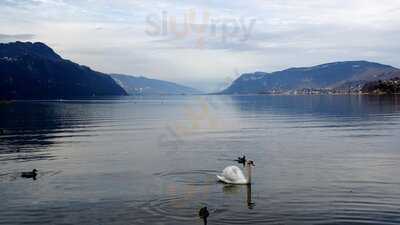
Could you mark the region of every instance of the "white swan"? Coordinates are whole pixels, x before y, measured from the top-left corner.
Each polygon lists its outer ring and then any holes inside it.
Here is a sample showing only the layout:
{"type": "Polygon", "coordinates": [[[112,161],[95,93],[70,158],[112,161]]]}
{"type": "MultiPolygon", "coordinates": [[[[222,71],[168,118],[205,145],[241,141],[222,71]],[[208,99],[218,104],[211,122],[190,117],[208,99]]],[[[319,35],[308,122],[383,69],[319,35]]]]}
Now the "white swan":
{"type": "Polygon", "coordinates": [[[247,184],[251,184],[252,166],[255,166],[253,161],[246,161],[245,167],[246,173],[247,171],[247,176],[245,175],[241,169],[236,166],[232,166],[226,167],[223,171],[221,175],[217,175],[217,177],[221,182],[229,184],[235,184],[240,185],[247,184]]]}

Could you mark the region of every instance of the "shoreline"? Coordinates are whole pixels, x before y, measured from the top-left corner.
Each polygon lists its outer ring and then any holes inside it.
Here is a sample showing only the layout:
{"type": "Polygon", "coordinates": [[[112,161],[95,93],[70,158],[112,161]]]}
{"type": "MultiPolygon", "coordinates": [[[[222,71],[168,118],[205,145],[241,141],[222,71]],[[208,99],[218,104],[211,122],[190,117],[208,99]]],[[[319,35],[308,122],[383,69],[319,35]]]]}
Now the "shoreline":
{"type": "MultiPolygon", "coordinates": [[[[400,93],[389,94],[383,93],[342,93],[328,94],[324,93],[314,94],[297,94],[283,93],[277,94],[279,93],[273,94],[256,93],[240,94],[230,94],[212,93],[207,94],[183,95],[168,95],[166,96],[400,96],[400,93]]],[[[104,98],[98,96],[94,98],[89,97],[73,98],[58,99],[46,98],[19,99],[0,100],[0,105],[5,105],[14,103],[20,101],[57,101],[61,102],[70,100],[74,100],[107,99],[119,99],[119,97],[133,97],[136,95],[131,95],[127,96],[104,96],[104,98]]],[[[158,96],[156,95],[140,95],[143,97],[147,96],[151,97],[158,96]]],[[[166,95],[159,95],[161,97],[165,97],[166,95]]]]}

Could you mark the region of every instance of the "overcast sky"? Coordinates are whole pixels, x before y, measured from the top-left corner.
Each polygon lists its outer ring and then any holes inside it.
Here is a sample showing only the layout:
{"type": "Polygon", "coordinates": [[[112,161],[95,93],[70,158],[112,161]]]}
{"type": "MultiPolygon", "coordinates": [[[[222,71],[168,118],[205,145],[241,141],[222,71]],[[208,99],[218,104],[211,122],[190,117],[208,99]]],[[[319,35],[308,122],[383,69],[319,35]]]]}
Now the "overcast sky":
{"type": "Polygon", "coordinates": [[[38,41],[46,43],[64,57],[102,72],[140,75],[179,82],[205,89],[213,89],[243,72],[264,71],[269,72],[295,66],[309,66],[328,62],[350,60],[369,60],[400,67],[400,0],[258,0],[234,1],[200,0],[187,1],[134,0],[0,0],[0,42],[8,42],[17,40],[38,41]]]}

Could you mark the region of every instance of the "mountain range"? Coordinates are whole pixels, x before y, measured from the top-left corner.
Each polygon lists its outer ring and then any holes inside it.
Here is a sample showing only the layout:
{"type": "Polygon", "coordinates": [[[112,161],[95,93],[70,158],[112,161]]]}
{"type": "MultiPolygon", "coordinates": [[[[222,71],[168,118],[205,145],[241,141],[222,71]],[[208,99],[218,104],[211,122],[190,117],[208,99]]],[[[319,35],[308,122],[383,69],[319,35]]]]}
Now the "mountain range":
{"type": "Polygon", "coordinates": [[[199,92],[191,88],[165,81],[149,79],[142,77],[137,77],[118,75],[111,75],[95,71],[86,66],[78,64],[63,58],[43,43],[19,42],[11,43],[0,43],[0,99],[56,99],[101,96],[122,96],[130,94],[191,94],[199,92]]]}
{"type": "Polygon", "coordinates": [[[365,61],[346,61],[344,62],[337,62],[319,65],[311,67],[292,68],[280,71],[269,73],[263,72],[247,73],[242,75],[237,79],[226,89],[221,92],[221,94],[251,94],[274,93],[282,93],[305,89],[321,89],[344,90],[349,90],[354,91],[361,90],[364,85],[370,82],[381,80],[388,80],[396,77],[400,77],[400,70],[394,67],[377,63],[365,61]]]}
{"type": "MultiPolygon", "coordinates": [[[[78,64],[63,58],[43,43],[19,42],[14,43],[0,44],[0,99],[55,99],[100,96],[114,96],[160,94],[174,95],[179,94],[200,94],[201,92],[192,88],[170,82],[143,77],[115,74],[107,74],[95,71],[86,66],[78,64]]],[[[263,72],[245,73],[219,94],[257,94],[280,93],[292,93],[298,90],[307,90],[314,89],[333,90],[341,92],[356,92],[364,90],[371,90],[371,87],[379,87],[383,85],[373,85],[379,81],[386,81],[400,78],[400,70],[394,67],[373,62],[363,61],[347,61],[343,62],[337,62],[308,67],[292,68],[271,73],[263,72]],[[362,88],[368,84],[373,84],[366,88],[362,88]]]]}
{"type": "Polygon", "coordinates": [[[181,85],[171,82],[160,80],[147,78],[142,76],[136,77],[136,76],[116,74],[109,75],[130,95],[141,95],[164,94],[169,95],[192,94],[201,94],[201,92],[195,89],[181,85]]]}
{"type": "Polygon", "coordinates": [[[0,44],[0,97],[10,99],[52,99],[82,97],[93,96],[122,96],[127,94],[110,76],[92,70],[88,67],[77,64],[68,60],[64,59],[43,43],[15,42],[16,43],[0,44]]]}

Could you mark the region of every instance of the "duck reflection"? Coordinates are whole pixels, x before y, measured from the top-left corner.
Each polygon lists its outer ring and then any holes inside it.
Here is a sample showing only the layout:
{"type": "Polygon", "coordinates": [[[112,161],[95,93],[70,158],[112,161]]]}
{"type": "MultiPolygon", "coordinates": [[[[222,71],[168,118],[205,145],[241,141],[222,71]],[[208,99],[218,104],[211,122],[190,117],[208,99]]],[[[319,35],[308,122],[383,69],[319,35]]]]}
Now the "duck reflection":
{"type": "Polygon", "coordinates": [[[255,207],[255,203],[252,200],[252,186],[250,185],[224,185],[223,188],[223,192],[226,194],[232,194],[237,195],[242,193],[240,192],[244,189],[242,188],[246,188],[246,205],[248,209],[252,209],[255,207]]]}

